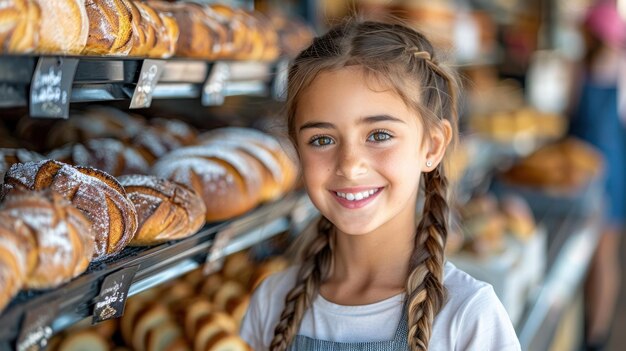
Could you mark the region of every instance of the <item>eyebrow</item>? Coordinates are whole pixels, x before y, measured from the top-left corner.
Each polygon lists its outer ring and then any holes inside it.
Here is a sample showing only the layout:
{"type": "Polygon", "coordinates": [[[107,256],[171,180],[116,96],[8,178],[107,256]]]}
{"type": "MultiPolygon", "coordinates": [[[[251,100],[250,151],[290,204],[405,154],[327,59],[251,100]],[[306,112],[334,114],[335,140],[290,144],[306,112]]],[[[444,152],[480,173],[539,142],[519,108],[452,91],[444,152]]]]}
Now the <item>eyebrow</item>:
{"type": "MultiPolygon", "coordinates": [[[[406,124],[406,122],[398,118],[388,115],[375,115],[373,116],[369,116],[359,119],[358,124],[371,124],[381,122],[392,122],[406,124]]],[[[336,129],[336,126],[334,124],[327,122],[317,122],[316,121],[304,123],[299,129],[299,131],[306,129],[314,128],[325,129],[336,129]]]]}

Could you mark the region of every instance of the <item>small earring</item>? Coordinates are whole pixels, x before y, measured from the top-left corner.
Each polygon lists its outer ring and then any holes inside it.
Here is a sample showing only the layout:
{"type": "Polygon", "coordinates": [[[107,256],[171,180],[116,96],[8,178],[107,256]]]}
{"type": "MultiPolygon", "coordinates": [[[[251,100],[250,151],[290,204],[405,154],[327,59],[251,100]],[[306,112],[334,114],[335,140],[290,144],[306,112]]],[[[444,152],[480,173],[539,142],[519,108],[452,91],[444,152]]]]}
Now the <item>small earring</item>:
{"type": "Polygon", "coordinates": [[[432,161],[428,160],[426,163],[427,168],[428,167],[431,167],[432,165],[432,161]]]}

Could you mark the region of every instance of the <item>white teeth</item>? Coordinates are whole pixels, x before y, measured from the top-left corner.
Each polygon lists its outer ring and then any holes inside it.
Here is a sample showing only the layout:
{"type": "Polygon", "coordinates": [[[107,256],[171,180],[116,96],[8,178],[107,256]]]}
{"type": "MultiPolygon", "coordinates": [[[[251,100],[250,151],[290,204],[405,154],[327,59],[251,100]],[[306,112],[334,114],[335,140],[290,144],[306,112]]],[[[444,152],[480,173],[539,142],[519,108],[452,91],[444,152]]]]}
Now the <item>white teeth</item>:
{"type": "Polygon", "coordinates": [[[344,198],[350,201],[359,201],[369,197],[377,192],[377,190],[372,189],[372,190],[355,193],[348,193],[336,192],[337,196],[344,198]]]}

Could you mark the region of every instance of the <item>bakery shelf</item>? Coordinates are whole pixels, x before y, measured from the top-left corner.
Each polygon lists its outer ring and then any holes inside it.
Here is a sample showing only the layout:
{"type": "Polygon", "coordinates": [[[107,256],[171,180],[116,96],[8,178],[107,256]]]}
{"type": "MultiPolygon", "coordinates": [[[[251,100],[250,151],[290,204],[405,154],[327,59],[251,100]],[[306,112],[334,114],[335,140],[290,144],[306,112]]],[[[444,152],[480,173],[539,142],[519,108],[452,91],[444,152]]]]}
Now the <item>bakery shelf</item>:
{"type": "Polygon", "coordinates": [[[85,273],[61,287],[47,291],[25,291],[18,294],[0,316],[0,351],[20,349],[18,340],[24,340],[29,337],[37,337],[37,333],[49,336],[93,315],[95,304],[99,299],[102,286],[106,278],[123,270],[136,269],[128,291],[128,297],[182,275],[203,265],[221,233],[228,231],[233,234],[232,239],[211,257],[219,259],[238,251],[242,250],[288,230],[292,227],[302,227],[301,221],[311,220],[314,214],[311,210],[307,196],[302,192],[293,192],[272,203],[261,206],[247,214],[229,221],[207,225],[192,237],[151,247],[129,247],[116,256],[101,262],[93,262],[85,273]]]}
{"type": "Polygon", "coordinates": [[[557,246],[554,242],[548,254],[553,256],[544,280],[531,296],[521,322],[517,326],[517,333],[523,350],[546,350],[550,349],[557,327],[565,312],[576,297],[583,283],[587,269],[598,243],[600,227],[599,215],[592,215],[585,218],[571,216],[561,221],[558,227],[557,237],[564,237],[563,243],[557,246]]]}
{"type": "Polygon", "coordinates": [[[59,59],[69,61],[77,58],[78,62],[71,85],[70,103],[121,100],[131,100],[139,83],[143,65],[147,62],[156,62],[163,66],[159,69],[160,76],[153,90],[152,97],[157,99],[186,98],[202,99],[204,104],[218,104],[223,100],[206,99],[208,89],[215,89],[215,80],[217,80],[217,91],[209,92],[222,97],[240,95],[257,95],[268,96],[275,93],[275,87],[285,86],[282,82],[276,82],[274,77],[285,77],[278,73],[278,69],[285,69],[285,58],[272,62],[246,61],[208,61],[178,58],[163,60],[146,60],[134,58],[100,57],[43,56],[25,55],[0,55],[0,108],[27,106],[32,99],[30,89],[34,80],[38,62],[44,59],[50,60],[59,59]],[[215,71],[221,68],[216,77],[215,71]]]}

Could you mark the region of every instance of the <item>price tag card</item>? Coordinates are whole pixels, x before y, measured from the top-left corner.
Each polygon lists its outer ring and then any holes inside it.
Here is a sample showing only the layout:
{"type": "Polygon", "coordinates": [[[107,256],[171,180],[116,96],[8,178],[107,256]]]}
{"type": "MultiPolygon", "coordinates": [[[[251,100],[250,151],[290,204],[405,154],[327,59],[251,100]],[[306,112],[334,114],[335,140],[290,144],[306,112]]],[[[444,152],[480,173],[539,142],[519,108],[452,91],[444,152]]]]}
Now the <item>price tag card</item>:
{"type": "Polygon", "coordinates": [[[272,82],[272,95],[276,100],[281,101],[286,100],[287,94],[287,85],[289,65],[289,59],[281,59],[277,64],[275,70],[274,78],[272,82]]]}
{"type": "Polygon", "coordinates": [[[37,63],[31,83],[29,108],[31,117],[54,118],[68,118],[72,84],[79,60],[75,58],[55,57],[41,57],[37,63]]]}
{"type": "Polygon", "coordinates": [[[52,323],[56,316],[58,310],[58,305],[52,303],[50,304],[43,304],[27,311],[21,326],[20,333],[17,340],[16,351],[29,351],[44,350],[53,334],[52,323]]]}
{"type": "Polygon", "coordinates": [[[224,260],[224,256],[223,251],[233,237],[235,236],[236,232],[234,226],[230,225],[225,228],[216,234],[215,238],[210,248],[204,265],[203,272],[206,276],[207,275],[214,273],[218,271],[222,268],[224,260]]]}
{"type": "Polygon", "coordinates": [[[95,324],[107,320],[121,317],[123,314],[128,293],[131,283],[139,266],[133,266],[122,269],[107,276],[104,280],[101,287],[99,296],[95,300],[92,323],[95,324]]]}
{"type": "Polygon", "coordinates": [[[163,68],[166,61],[147,59],[143,61],[139,78],[132,97],[130,107],[131,109],[142,108],[146,108],[150,107],[154,90],[163,72],[163,68]]]}
{"type": "Polygon", "coordinates": [[[230,78],[231,71],[229,65],[225,62],[217,62],[212,65],[208,78],[203,87],[202,98],[202,105],[207,106],[213,106],[222,105],[225,99],[224,90],[227,82],[230,78]]]}

